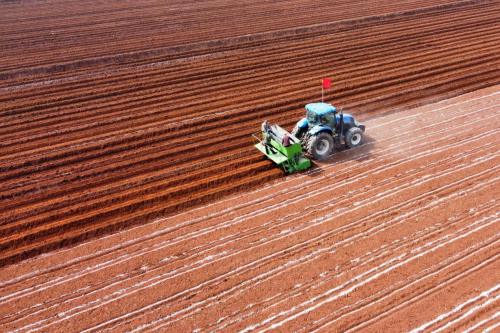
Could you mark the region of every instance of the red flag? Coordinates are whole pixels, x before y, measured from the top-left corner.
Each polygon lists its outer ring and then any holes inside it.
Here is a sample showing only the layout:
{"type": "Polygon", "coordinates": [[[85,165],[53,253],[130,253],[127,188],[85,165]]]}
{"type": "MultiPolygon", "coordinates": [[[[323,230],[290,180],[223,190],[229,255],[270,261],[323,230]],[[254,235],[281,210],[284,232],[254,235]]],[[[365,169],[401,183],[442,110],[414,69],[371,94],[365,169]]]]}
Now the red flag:
{"type": "Polygon", "coordinates": [[[330,88],[331,86],[331,79],[325,78],[323,78],[322,81],[322,87],[325,88],[330,88]]]}

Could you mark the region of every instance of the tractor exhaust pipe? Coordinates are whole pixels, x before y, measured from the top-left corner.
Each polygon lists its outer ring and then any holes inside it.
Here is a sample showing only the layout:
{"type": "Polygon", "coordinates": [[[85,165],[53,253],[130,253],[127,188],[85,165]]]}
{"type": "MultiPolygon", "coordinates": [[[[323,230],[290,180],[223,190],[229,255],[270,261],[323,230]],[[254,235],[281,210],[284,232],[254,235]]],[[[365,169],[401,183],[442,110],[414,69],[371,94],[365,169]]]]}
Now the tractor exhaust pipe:
{"type": "Polygon", "coordinates": [[[342,144],[343,138],[343,123],[344,125],[343,118],[343,108],[341,108],[340,113],[340,135],[339,133],[340,140],[340,144],[342,144]]]}

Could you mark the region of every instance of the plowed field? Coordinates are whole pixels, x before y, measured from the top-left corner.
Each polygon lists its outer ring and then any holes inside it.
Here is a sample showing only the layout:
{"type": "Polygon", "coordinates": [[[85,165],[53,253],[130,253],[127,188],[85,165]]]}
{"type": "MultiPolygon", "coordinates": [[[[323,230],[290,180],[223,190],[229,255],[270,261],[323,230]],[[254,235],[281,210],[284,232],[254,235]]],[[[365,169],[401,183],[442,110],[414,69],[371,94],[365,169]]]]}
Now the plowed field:
{"type": "Polygon", "coordinates": [[[98,1],[91,3],[68,1],[7,1],[0,3],[0,212],[0,327],[6,331],[147,331],[151,330],[188,331],[352,331],[409,331],[498,329],[500,297],[498,248],[500,109],[500,3],[496,1],[396,1],[386,5],[376,1],[195,1],[98,1]],[[258,130],[264,118],[289,130],[303,116],[305,103],[321,100],[321,77],[333,78],[333,88],[325,91],[325,99],[367,124],[366,145],[352,150],[343,150],[301,174],[286,176],[252,147],[251,133],[258,130]]]}
{"type": "Polygon", "coordinates": [[[370,134],[368,142],[360,148],[343,151],[306,172],[270,182],[258,189],[228,196],[223,200],[73,247],[4,268],[2,272],[0,302],[0,323],[6,331],[76,331],[93,332],[108,330],[140,332],[156,330],[175,332],[221,331],[240,332],[277,330],[282,331],[411,331],[498,329],[500,300],[500,208],[500,93],[500,85],[445,101],[366,121],[370,134]]]}

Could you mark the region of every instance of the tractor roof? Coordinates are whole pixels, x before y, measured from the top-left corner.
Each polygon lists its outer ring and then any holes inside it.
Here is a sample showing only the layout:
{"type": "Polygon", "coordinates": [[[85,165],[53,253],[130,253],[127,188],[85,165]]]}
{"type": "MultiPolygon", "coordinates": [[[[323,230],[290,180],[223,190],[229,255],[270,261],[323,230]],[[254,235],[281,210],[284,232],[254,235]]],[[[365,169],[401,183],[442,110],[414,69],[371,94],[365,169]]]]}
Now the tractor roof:
{"type": "Polygon", "coordinates": [[[336,112],[336,108],[330,104],[325,103],[321,103],[317,102],[319,103],[310,103],[306,105],[306,109],[319,115],[322,115],[327,114],[332,112],[336,112]]]}

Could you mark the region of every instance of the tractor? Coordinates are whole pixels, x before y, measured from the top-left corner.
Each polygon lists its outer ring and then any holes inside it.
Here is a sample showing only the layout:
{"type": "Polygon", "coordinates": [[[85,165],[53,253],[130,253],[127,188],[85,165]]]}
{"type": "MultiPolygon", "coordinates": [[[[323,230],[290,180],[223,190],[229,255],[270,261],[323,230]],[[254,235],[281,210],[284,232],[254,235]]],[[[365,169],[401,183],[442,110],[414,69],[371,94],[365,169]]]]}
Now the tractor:
{"type": "Polygon", "coordinates": [[[353,148],[362,145],[364,138],[365,125],[355,121],[352,115],[337,112],[336,108],[330,104],[317,102],[319,103],[310,103],[305,106],[306,110],[306,117],[297,122],[291,133],[295,137],[301,141],[302,147],[313,159],[320,160],[325,158],[330,155],[334,147],[338,148],[342,147],[343,143],[349,148],[353,148]]]}

